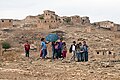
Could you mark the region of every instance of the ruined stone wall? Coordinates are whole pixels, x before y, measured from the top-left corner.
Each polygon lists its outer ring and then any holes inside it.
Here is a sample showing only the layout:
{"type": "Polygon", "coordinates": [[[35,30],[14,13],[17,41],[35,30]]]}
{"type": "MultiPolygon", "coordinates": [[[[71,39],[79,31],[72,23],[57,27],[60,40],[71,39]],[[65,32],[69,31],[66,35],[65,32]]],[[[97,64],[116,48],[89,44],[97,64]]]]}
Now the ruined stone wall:
{"type": "Polygon", "coordinates": [[[114,24],[114,23],[109,21],[105,21],[100,23],[99,22],[100,27],[106,28],[110,28],[115,25],[114,24]]]}
{"type": "Polygon", "coordinates": [[[25,24],[36,24],[38,19],[38,16],[28,16],[23,20],[25,24]]]}
{"type": "Polygon", "coordinates": [[[110,28],[114,26],[114,23],[110,21],[104,21],[95,23],[94,22],[95,26],[100,26],[98,27],[103,28],[112,29],[110,28]]]}
{"type": "Polygon", "coordinates": [[[117,31],[120,31],[120,24],[114,24],[114,25],[117,29],[117,31]]]}
{"type": "Polygon", "coordinates": [[[44,21],[38,21],[37,26],[38,28],[45,29],[49,29],[49,25],[45,23],[47,22],[44,21]]]}
{"type": "Polygon", "coordinates": [[[103,21],[101,22],[97,22],[92,24],[96,27],[109,29],[112,31],[116,31],[120,30],[120,25],[118,24],[116,24],[110,21],[103,21]]]}
{"type": "Polygon", "coordinates": [[[57,28],[61,22],[60,19],[61,18],[57,15],[56,15],[54,11],[46,10],[45,10],[43,15],[44,19],[40,20],[38,20],[38,24],[37,22],[38,26],[43,25],[40,27],[45,26],[47,26],[45,25],[49,26],[49,29],[57,28]]]}
{"type": "Polygon", "coordinates": [[[113,31],[118,31],[118,26],[114,24],[115,25],[111,26],[110,30],[113,31]]]}
{"type": "Polygon", "coordinates": [[[3,28],[9,27],[13,27],[13,20],[11,19],[0,19],[0,27],[3,28]]]}
{"type": "Polygon", "coordinates": [[[55,12],[54,11],[46,10],[44,12],[44,19],[53,19],[51,18],[55,19],[56,17],[55,12]]]}
{"type": "Polygon", "coordinates": [[[82,23],[82,18],[81,20],[80,16],[72,16],[71,19],[71,23],[72,21],[73,25],[81,25],[82,23]]]}
{"type": "Polygon", "coordinates": [[[52,19],[47,19],[45,20],[39,20],[37,24],[38,27],[42,28],[46,28],[45,26],[48,26],[46,27],[50,29],[52,29],[57,28],[59,25],[58,26],[59,22],[59,21],[52,19]]]}
{"type": "Polygon", "coordinates": [[[22,27],[23,23],[22,20],[13,20],[13,27],[22,27]]]}
{"type": "Polygon", "coordinates": [[[81,17],[81,24],[84,25],[90,25],[91,24],[89,18],[90,17],[84,16],[86,17],[81,17]]]}

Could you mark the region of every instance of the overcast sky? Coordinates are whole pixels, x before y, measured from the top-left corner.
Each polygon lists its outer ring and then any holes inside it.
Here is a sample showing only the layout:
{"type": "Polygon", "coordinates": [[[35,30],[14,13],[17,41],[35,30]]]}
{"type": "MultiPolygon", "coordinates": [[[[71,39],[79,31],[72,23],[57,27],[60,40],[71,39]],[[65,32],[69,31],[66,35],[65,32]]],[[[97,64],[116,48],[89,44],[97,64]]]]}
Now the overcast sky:
{"type": "Polygon", "coordinates": [[[94,22],[108,20],[112,21],[116,23],[120,23],[120,0],[0,0],[0,19],[2,18],[19,19],[23,19],[27,16],[29,15],[33,15],[33,16],[38,14],[42,14],[43,12],[43,10],[52,10],[56,12],[56,14],[60,15],[61,16],[74,16],[72,15],[86,16],[90,17],[91,22],[94,22]]]}

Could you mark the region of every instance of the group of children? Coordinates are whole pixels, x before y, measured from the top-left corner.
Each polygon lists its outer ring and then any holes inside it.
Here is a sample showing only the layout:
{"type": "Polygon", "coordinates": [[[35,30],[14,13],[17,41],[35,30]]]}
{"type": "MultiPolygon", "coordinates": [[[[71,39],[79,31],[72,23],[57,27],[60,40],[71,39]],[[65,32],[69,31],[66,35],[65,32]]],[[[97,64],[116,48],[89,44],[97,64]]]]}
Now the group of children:
{"type": "Polygon", "coordinates": [[[77,45],[75,41],[73,41],[73,43],[70,48],[69,51],[69,52],[73,54],[73,57],[72,55],[71,60],[74,60],[74,62],[76,57],[77,59],[78,62],[84,61],[88,61],[88,44],[87,46],[86,41],[83,41],[83,45],[80,41],[77,45]]]}
{"type": "MultiPolygon", "coordinates": [[[[70,47],[69,52],[73,54],[71,58],[71,60],[75,61],[75,59],[76,57],[78,62],[83,61],[88,61],[88,47],[85,41],[83,41],[83,45],[80,41],[77,45],[75,41],[73,41],[73,43],[70,47]]],[[[52,51],[52,60],[57,59],[65,59],[66,58],[67,50],[66,43],[62,41],[62,40],[61,38],[59,42],[55,42],[55,41],[51,43],[52,51]]],[[[47,48],[45,38],[42,38],[41,41],[40,53],[40,57],[42,57],[42,59],[45,59],[47,55],[47,48]]],[[[28,40],[25,45],[24,44],[26,55],[26,57],[29,57],[30,43],[29,45],[28,40]]]]}
{"type": "MultiPolygon", "coordinates": [[[[61,38],[59,42],[52,41],[54,42],[51,43],[52,51],[52,60],[56,59],[60,59],[58,58],[62,59],[66,58],[67,49],[66,44],[66,43],[62,41],[62,40],[61,38]]],[[[42,38],[41,41],[41,45],[40,52],[41,50],[40,57],[42,57],[43,60],[46,56],[47,55],[47,51],[46,42],[44,38],[42,38]]]]}
{"type": "Polygon", "coordinates": [[[57,59],[62,58],[62,59],[66,58],[67,49],[66,44],[64,41],[63,43],[61,39],[60,42],[52,42],[52,53],[53,51],[52,55],[52,59],[57,59]]]}

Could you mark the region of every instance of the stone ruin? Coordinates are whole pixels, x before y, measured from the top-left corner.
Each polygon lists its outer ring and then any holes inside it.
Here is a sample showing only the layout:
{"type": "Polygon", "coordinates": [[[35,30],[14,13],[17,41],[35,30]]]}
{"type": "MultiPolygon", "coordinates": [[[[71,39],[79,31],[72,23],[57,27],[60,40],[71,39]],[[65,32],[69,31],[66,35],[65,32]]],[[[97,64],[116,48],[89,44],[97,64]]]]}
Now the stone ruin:
{"type": "Polygon", "coordinates": [[[94,26],[98,28],[102,28],[111,30],[112,31],[119,31],[120,29],[120,25],[110,21],[100,21],[102,22],[97,22],[93,23],[94,26]]]}
{"type": "Polygon", "coordinates": [[[119,60],[119,53],[116,52],[112,50],[106,49],[99,49],[95,50],[94,54],[93,54],[95,58],[96,59],[104,61],[105,59],[105,61],[109,61],[114,60],[112,61],[117,60],[119,60]]]}
{"type": "Polygon", "coordinates": [[[36,27],[44,29],[54,29],[64,25],[78,25],[83,26],[90,25],[90,22],[89,17],[84,17],[76,16],[78,15],[68,17],[66,16],[61,17],[57,15],[56,14],[54,11],[47,10],[43,11],[43,14],[41,14],[34,16],[27,16],[25,19],[21,20],[6,19],[3,20],[2,18],[0,22],[0,27],[10,27],[8,26],[15,27],[36,27]]]}
{"type": "MultiPolygon", "coordinates": [[[[96,22],[91,25],[89,18],[89,17],[86,16],[82,17],[81,17],[77,15],[68,17],[69,16],[63,16],[61,17],[57,15],[54,11],[46,10],[45,11],[44,9],[43,14],[41,14],[34,16],[27,16],[25,19],[21,20],[5,19],[0,19],[0,27],[4,28],[9,27],[31,27],[35,28],[48,29],[53,29],[63,26],[86,26],[84,27],[88,26],[95,26],[97,28],[101,28],[108,29],[112,31],[119,31],[120,29],[120,25],[110,21],[106,21],[96,22]]],[[[89,32],[92,30],[90,29],[92,28],[88,27],[87,32],[89,32]]]]}
{"type": "Polygon", "coordinates": [[[13,26],[13,19],[0,19],[0,28],[14,27],[13,26]]]}
{"type": "Polygon", "coordinates": [[[89,17],[85,16],[87,17],[82,17],[75,15],[77,16],[71,16],[71,22],[75,25],[90,25],[90,22],[89,17]]]}

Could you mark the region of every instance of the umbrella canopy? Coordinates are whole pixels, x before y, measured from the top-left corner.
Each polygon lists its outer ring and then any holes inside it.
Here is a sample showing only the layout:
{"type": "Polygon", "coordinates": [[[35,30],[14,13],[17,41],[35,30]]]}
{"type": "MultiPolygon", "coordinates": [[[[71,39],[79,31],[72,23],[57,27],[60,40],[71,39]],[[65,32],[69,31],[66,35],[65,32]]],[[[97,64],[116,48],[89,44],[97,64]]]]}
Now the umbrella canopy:
{"type": "Polygon", "coordinates": [[[53,42],[58,40],[59,38],[57,34],[48,34],[45,39],[47,40],[45,41],[53,42]]]}

